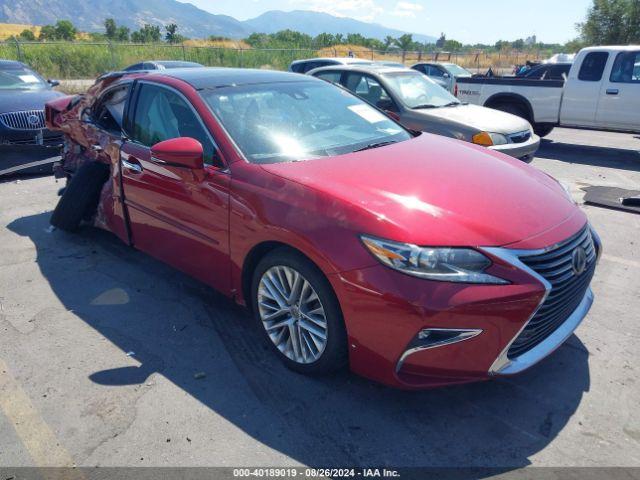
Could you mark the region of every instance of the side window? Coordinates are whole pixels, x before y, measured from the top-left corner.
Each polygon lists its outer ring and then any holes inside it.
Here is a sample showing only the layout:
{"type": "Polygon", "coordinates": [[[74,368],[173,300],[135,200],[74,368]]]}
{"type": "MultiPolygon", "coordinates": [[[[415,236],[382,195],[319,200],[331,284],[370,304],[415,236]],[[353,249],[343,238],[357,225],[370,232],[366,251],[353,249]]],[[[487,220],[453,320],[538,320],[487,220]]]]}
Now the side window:
{"type": "Polygon", "coordinates": [[[93,107],[92,117],[95,124],[102,129],[114,133],[120,133],[122,128],[122,124],[125,104],[129,94],[130,85],[115,88],[107,92],[100,98],[93,107]]]}
{"type": "Polygon", "coordinates": [[[439,67],[433,66],[431,68],[431,75],[435,77],[444,77],[445,72],[441,69],[439,67]]]}
{"type": "Polygon", "coordinates": [[[130,66],[125,69],[125,71],[133,71],[142,70],[143,68],[143,63],[139,63],[130,66]]]}
{"type": "Polygon", "coordinates": [[[622,52],[617,55],[613,65],[610,77],[610,81],[616,83],[640,83],[640,51],[634,52],[622,52]]]}
{"type": "Polygon", "coordinates": [[[297,73],[304,73],[304,64],[298,63],[296,64],[292,64],[291,67],[291,71],[297,73]]]}
{"type": "Polygon", "coordinates": [[[315,76],[329,82],[334,83],[340,83],[341,76],[341,72],[337,71],[329,71],[325,72],[321,72],[316,75],[315,76]]]}
{"type": "Polygon", "coordinates": [[[202,144],[204,152],[204,160],[206,164],[221,165],[220,161],[216,154],[215,146],[193,110],[180,95],[166,88],[147,84],[141,84],[134,115],[132,129],[132,139],[146,146],[150,147],[159,142],[173,138],[182,137],[190,137],[196,139],[202,144]]]}
{"type": "Polygon", "coordinates": [[[386,110],[397,110],[397,108],[385,89],[381,86],[377,80],[370,76],[356,73],[348,73],[346,81],[346,87],[357,95],[373,105],[386,110]]]}
{"type": "Polygon", "coordinates": [[[578,76],[578,79],[584,81],[594,81],[596,82],[601,80],[605,66],[609,56],[608,52],[591,52],[586,55],[580,68],[578,76]]]}
{"type": "Polygon", "coordinates": [[[424,65],[420,64],[413,67],[413,68],[418,71],[422,73],[426,73],[426,67],[424,65]]]}

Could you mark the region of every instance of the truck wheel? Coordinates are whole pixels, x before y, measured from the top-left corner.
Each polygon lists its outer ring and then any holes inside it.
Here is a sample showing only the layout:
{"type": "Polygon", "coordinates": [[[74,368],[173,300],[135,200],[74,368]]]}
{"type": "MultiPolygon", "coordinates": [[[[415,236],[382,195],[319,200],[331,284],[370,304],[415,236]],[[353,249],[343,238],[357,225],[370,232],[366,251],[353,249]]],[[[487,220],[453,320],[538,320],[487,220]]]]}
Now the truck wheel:
{"type": "Polygon", "coordinates": [[[554,127],[554,125],[542,124],[535,124],[533,128],[534,128],[534,130],[535,134],[542,138],[548,135],[553,131],[554,127]]]}
{"type": "Polygon", "coordinates": [[[499,103],[490,107],[491,108],[515,115],[529,121],[529,117],[524,107],[515,103],[499,103]]]}
{"type": "Polygon", "coordinates": [[[77,170],[65,189],[51,217],[50,224],[57,228],[72,232],[77,230],[82,220],[93,215],[97,207],[102,187],[109,177],[110,170],[108,165],[97,162],[91,162],[83,165],[77,170]]]}
{"type": "Polygon", "coordinates": [[[257,323],[274,351],[288,368],[303,374],[325,374],[341,368],[347,363],[348,356],[346,331],[339,303],[328,280],[318,268],[303,256],[295,251],[287,248],[280,248],[266,255],[259,263],[253,273],[251,292],[252,309],[257,323]]]}

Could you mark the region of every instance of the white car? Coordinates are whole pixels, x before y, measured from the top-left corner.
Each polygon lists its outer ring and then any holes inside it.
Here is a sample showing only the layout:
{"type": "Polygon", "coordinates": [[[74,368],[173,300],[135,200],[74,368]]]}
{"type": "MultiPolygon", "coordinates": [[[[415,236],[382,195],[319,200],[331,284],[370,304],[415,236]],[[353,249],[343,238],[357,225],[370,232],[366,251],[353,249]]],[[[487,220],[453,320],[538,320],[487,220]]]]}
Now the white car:
{"type": "Polygon", "coordinates": [[[306,73],[314,69],[327,66],[340,65],[365,65],[375,63],[366,59],[354,57],[324,57],[322,58],[317,58],[298,60],[292,62],[289,67],[289,71],[297,73],[306,73]]]}
{"type": "Polygon", "coordinates": [[[640,46],[602,46],[582,49],[576,56],[566,80],[533,80],[529,79],[481,77],[477,78],[459,78],[457,96],[462,101],[493,108],[517,115],[528,120],[534,127],[535,132],[542,137],[548,135],[555,126],[598,129],[616,131],[640,132],[640,46]]]}
{"type": "Polygon", "coordinates": [[[411,68],[422,73],[451,93],[454,93],[456,82],[458,78],[467,78],[472,76],[472,73],[457,64],[446,62],[421,62],[412,66],[411,68]]]}

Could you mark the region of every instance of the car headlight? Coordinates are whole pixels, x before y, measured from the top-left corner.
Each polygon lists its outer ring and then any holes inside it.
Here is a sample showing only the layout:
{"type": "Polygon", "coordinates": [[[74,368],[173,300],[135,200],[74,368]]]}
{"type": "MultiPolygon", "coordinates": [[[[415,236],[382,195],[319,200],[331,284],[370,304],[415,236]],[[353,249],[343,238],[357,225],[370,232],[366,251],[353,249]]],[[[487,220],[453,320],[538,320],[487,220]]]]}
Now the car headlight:
{"type": "Polygon", "coordinates": [[[476,144],[486,146],[503,145],[508,143],[506,136],[498,133],[486,132],[482,131],[472,136],[472,142],[476,144]]]}
{"type": "Polygon", "coordinates": [[[412,244],[402,243],[362,235],[361,239],[366,248],[383,264],[401,272],[417,277],[432,280],[454,282],[492,284],[508,284],[506,280],[485,273],[485,270],[493,263],[486,256],[476,250],[465,248],[440,248],[420,247],[412,244]]]}

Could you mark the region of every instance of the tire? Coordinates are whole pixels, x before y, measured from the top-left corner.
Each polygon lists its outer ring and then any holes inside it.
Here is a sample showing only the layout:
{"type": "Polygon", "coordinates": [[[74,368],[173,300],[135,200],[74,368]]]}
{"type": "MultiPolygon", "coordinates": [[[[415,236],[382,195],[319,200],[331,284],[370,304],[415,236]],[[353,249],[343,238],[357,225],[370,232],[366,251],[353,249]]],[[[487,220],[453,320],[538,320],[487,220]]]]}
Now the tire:
{"type": "MultiPolygon", "coordinates": [[[[309,375],[322,375],[341,369],[346,365],[348,357],[347,337],[341,310],[333,289],[322,272],[302,255],[288,248],[280,248],[269,253],[258,263],[252,277],[251,292],[251,305],[256,322],[269,344],[286,366],[292,370],[309,375]],[[290,275],[291,271],[297,273],[301,279],[298,284],[301,291],[299,297],[310,301],[297,301],[300,308],[296,308],[296,300],[291,306],[283,302],[274,300],[277,295],[270,294],[279,279],[286,289],[286,282],[295,284],[295,276],[290,275]],[[323,316],[326,327],[324,333],[325,339],[323,348],[319,348],[317,344],[323,342],[320,334],[323,333],[321,322],[323,316]],[[300,339],[298,350],[294,349],[291,334],[293,330],[295,338],[300,339]],[[263,321],[269,315],[278,310],[282,312],[271,320],[263,321]],[[285,322],[291,322],[291,325],[274,328],[285,322]],[[307,282],[313,293],[304,285],[303,281],[307,282]],[[267,323],[272,329],[267,332],[267,323]],[[306,329],[311,328],[316,334],[306,329]],[[316,301],[312,293],[317,295],[316,301]]],[[[282,289],[275,290],[281,293],[282,289]]]]}
{"type": "Polygon", "coordinates": [[[545,137],[550,134],[553,130],[554,129],[554,125],[542,124],[535,124],[533,128],[534,128],[534,130],[535,134],[542,138],[545,137]]]}
{"type": "Polygon", "coordinates": [[[516,103],[499,103],[491,107],[491,108],[515,115],[528,121],[530,121],[527,111],[524,107],[516,103]]]}
{"type": "Polygon", "coordinates": [[[83,164],[68,183],[50,219],[51,225],[62,230],[72,232],[78,229],[82,220],[90,218],[95,213],[99,200],[100,193],[104,183],[108,180],[110,169],[106,164],[95,162],[83,164]]]}

